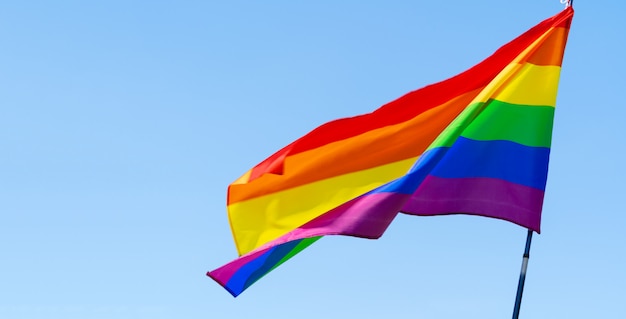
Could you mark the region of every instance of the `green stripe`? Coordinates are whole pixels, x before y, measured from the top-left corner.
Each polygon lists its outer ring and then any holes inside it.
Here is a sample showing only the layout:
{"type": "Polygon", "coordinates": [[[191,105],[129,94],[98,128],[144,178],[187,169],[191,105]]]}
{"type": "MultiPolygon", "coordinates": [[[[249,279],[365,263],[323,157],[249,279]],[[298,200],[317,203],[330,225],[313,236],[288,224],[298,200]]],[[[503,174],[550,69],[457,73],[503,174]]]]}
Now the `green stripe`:
{"type": "Polygon", "coordinates": [[[476,103],[470,104],[449,124],[428,148],[427,150],[440,147],[449,147],[453,145],[456,140],[461,134],[466,127],[470,125],[473,120],[480,114],[486,104],[482,102],[478,102],[476,103]]]}
{"type": "Polygon", "coordinates": [[[513,104],[492,100],[461,134],[461,136],[475,140],[506,140],[533,147],[550,147],[552,132],[554,113],[554,107],[546,106],[529,106],[513,104]]]}
{"type": "Polygon", "coordinates": [[[276,268],[285,262],[298,253],[312,244],[316,241],[323,237],[324,236],[319,236],[317,237],[305,238],[300,241],[293,249],[278,262],[269,270],[266,272],[268,273],[276,268]]]}
{"type": "Polygon", "coordinates": [[[479,102],[468,105],[435,140],[429,147],[428,150],[439,147],[451,147],[458,137],[462,135],[469,138],[479,140],[510,140],[525,145],[531,146],[550,147],[554,108],[550,106],[532,106],[512,104],[493,100],[486,103],[479,102]]]}

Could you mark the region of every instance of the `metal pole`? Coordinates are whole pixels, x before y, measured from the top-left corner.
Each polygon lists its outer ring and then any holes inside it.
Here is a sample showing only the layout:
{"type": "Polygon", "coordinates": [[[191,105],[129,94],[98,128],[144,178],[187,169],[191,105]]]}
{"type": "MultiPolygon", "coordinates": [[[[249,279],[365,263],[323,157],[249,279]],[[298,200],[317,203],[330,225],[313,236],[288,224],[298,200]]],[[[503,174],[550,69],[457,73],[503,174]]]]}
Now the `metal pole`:
{"type": "Polygon", "coordinates": [[[517,291],[515,303],[513,315],[513,319],[518,319],[519,315],[522,297],[524,285],[528,263],[531,243],[533,231],[532,230],[528,230],[525,249],[524,253],[523,258],[522,266],[519,279],[517,291]]]}

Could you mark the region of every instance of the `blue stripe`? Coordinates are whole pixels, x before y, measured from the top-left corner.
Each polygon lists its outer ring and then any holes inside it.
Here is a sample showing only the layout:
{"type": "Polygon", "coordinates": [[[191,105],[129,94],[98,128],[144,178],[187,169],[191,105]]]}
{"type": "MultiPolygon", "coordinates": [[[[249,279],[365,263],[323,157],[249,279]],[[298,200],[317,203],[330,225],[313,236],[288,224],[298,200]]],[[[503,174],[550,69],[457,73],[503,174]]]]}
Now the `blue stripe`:
{"type": "Polygon", "coordinates": [[[297,246],[303,239],[291,241],[279,245],[274,247],[262,267],[261,267],[249,275],[249,277],[246,282],[244,289],[246,289],[255,282],[264,276],[279,262],[297,246]]]}
{"type": "Polygon", "coordinates": [[[231,291],[237,295],[241,293],[251,285],[269,272],[280,260],[294,249],[303,239],[292,241],[273,247],[258,257],[252,260],[238,270],[231,278],[226,285],[231,291]]]}
{"type": "Polygon", "coordinates": [[[438,177],[451,178],[484,177],[495,178],[543,190],[546,184],[550,149],[545,147],[532,147],[519,144],[514,142],[497,140],[491,141],[477,141],[460,136],[447,153],[433,170],[431,174],[438,177]]]}
{"type": "Polygon", "coordinates": [[[381,186],[373,190],[366,194],[389,192],[393,193],[410,194],[414,193],[425,178],[437,164],[445,155],[449,148],[444,147],[429,150],[421,155],[407,174],[395,180],[381,186]]]}
{"type": "Polygon", "coordinates": [[[246,284],[248,280],[251,273],[260,268],[265,264],[265,262],[271,254],[275,247],[269,250],[258,257],[254,259],[247,263],[238,270],[228,281],[225,285],[232,294],[236,296],[238,295],[246,289],[246,284]]]}

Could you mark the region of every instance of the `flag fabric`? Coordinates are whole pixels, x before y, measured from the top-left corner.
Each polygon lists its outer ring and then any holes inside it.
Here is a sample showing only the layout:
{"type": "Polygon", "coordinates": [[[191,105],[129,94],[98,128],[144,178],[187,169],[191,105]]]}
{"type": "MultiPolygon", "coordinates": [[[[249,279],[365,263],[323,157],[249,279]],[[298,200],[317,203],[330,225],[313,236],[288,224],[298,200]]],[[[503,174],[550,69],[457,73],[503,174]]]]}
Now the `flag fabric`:
{"type": "Polygon", "coordinates": [[[409,93],[368,114],[336,120],[320,126],[277,152],[253,168],[229,186],[227,202],[228,215],[239,258],[207,274],[235,296],[266,274],[325,235],[346,235],[374,239],[380,237],[398,213],[422,215],[467,214],[503,219],[539,233],[542,207],[547,176],[555,104],[562,59],[573,12],[571,6],[530,29],[472,68],[451,78],[409,93]]]}

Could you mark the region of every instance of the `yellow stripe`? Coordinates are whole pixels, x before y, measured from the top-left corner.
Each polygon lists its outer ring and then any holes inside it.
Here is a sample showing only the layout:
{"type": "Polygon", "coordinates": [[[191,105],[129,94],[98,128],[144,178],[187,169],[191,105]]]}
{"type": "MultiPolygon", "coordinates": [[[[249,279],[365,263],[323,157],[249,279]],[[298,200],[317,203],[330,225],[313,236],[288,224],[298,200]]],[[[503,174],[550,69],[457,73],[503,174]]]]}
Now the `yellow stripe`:
{"type": "Polygon", "coordinates": [[[305,185],[229,205],[228,208],[231,226],[240,256],[291,231],[330,210],[356,197],[403,175],[410,169],[416,158],[413,158],[353,173],[343,175],[319,181],[305,185]]]}
{"type": "Polygon", "coordinates": [[[525,105],[550,106],[555,106],[560,72],[561,68],[558,66],[540,66],[528,63],[523,64],[511,63],[476,97],[473,102],[486,102],[492,99],[512,104],[525,105]]]}
{"type": "Polygon", "coordinates": [[[524,105],[555,106],[560,72],[561,68],[558,66],[540,66],[527,63],[522,66],[514,77],[498,92],[492,97],[496,100],[512,104],[524,105]]]}

